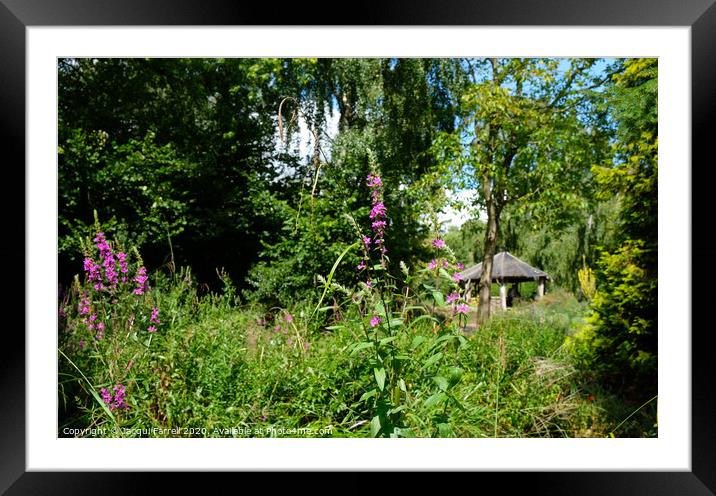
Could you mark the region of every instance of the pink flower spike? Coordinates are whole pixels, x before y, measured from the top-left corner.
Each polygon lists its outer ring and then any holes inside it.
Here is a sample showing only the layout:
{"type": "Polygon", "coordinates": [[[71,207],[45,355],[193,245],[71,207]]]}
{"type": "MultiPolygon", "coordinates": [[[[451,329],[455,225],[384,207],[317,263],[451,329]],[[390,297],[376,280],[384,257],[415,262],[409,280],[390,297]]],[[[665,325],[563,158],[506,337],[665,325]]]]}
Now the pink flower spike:
{"type": "Polygon", "coordinates": [[[432,243],[435,248],[441,249],[446,247],[445,241],[439,238],[436,238],[432,243]]]}
{"type": "Polygon", "coordinates": [[[370,326],[373,328],[380,324],[382,320],[381,318],[377,316],[373,316],[370,320],[370,326]]]}
{"type": "Polygon", "coordinates": [[[367,176],[367,185],[372,188],[374,187],[378,187],[382,186],[382,181],[380,177],[376,175],[371,174],[367,176]]]}
{"type": "Polygon", "coordinates": [[[285,317],[285,320],[290,323],[293,322],[293,316],[289,313],[287,313],[285,317]]]}
{"type": "Polygon", "coordinates": [[[369,215],[370,219],[373,219],[379,217],[383,217],[386,215],[387,211],[385,205],[381,202],[377,202],[373,207],[369,215]]]}
{"type": "Polygon", "coordinates": [[[156,327],[152,325],[153,326],[149,326],[147,330],[150,332],[156,332],[156,327]]]}
{"type": "Polygon", "coordinates": [[[161,323],[159,319],[159,309],[155,307],[153,307],[151,316],[150,318],[150,322],[154,324],[159,324],[161,323]]]}
{"type": "Polygon", "coordinates": [[[456,307],[456,312],[459,313],[464,314],[468,314],[469,310],[469,306],[467,304],[463,303],[456,307]]]}
{"type": "Polygon", "coordinates": [[[436,267],[437,269],[437,262],[434,258],[427,266],[427,268],[430,270],[434,270],[436,267]]]}
{"type": "Polygon", "coordinates": [[[456,283],[461,281],[461,277],[460,273],[454,273],[452,277],[453,281],[456,282],[456,283]]]}
{"type": "Polygon", "coordinates": [[[458,300],[459,300],[460,296],[458,293],[454,292],[447,296],[446,303],[450,304],[458,300]]]}

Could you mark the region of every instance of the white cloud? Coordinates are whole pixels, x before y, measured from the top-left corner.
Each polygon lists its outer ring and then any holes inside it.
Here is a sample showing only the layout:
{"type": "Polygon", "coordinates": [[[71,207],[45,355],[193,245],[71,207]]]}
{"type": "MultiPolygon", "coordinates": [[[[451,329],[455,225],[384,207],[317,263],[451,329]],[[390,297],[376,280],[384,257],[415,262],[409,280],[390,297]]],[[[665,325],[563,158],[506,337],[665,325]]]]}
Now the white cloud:
{"type": "Polygon", "coordinates": [[[474,206],[474,199],[476,194],[475,190],[463,190],[456,193],[446,189],[445,193],[448,198],[453,198],[453,203],[458,204],[455,206],[447,206],[438,215],[438,219],[441,225],[441,230],[446,230],[453,226],[460,227],[469,220],[475,219],[480,217],[484,217],[483,212],[474,206]]]}

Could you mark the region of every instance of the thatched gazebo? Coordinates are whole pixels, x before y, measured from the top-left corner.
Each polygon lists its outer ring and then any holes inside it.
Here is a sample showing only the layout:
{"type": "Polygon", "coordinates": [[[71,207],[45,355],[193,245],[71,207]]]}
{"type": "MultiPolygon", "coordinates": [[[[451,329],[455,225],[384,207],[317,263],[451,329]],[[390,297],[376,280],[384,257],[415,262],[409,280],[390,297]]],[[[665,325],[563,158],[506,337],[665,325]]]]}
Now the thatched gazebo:
{"type": "MultiPolygon", "coordinates": [[[[530,265],[514,256],[508,252],[501,252],[493,256],[492,281],[500,284],[500,293],[501,305],[504,310],[507,306],[507,284],[512,283],[518,284],[521,282],[534,281],[538,281],[537,299],[541,298],[544,294],[546,280],[551,279],[547,273],[530,265]]],[[[466,286],[466,295],[469,300],[471,291],[473,287],[478,287],[482,273],[482,263],[478,264],[466,269],[460,273],[461,280],[465,282],[466,286]]]]}

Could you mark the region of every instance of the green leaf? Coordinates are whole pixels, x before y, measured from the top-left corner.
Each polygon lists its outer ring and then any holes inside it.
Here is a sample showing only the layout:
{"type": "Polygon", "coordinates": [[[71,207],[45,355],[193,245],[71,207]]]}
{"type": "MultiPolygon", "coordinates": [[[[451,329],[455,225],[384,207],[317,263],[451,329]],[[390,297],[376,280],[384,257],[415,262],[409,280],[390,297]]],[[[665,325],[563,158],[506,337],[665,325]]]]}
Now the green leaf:
{"type": "Polygon", "coordinates": [[[442,358],[443,354],[442,352],[438,352],[427,359],[425,363],[423,364],[422,369],[427,368],[436,363],[442,358]]]}
{"type": "Polygon", "coordinates": [[[354,355],[358,353],[358,352],[362,350],[370,347],[373,346],[374,342],[364,342],[366,341],[358,343],[354,346],[350,353],[350,355],[354,355]]]}
{"type": "Polygon", "coordinates": [[[370,423],[371,436],[375,438],[378,434],[381,428],[381,424],[379,416],[374,416],[376,417],[373,417],[370,423]]]}
{"type": "Polygon", "coordinates": [[[403,379],[399,379],[399,387],[403,392],[407,392],[407,388],[405,383],[403,379]]]}
{"type": "Polygon", "coordinates": [[[444,306],[445,302],[443,294],[439,291],[433,291],[432,294],[433,298],[438,306],[444,306]]]}
{"type": "Polygon", "coordinates": [[[394,427],[394,432],[401,437],[408,438],[414,438],[415,436],[414,432],[410,429],[408,428],[404,428],[394,427]]]}
{"type": "Polygon", "coordinates": [[[434,343],[434,345],[436,345],[444,341],[446,341],[451,340],[455,338],[455,336],[451,334],[444,334],[436,339],[434,343]]]}
{"type": "Polygon", "coordinates": [[[427,338],[423,336],[419,335],[415,336],[410,345],[411,349],[415,349],[427,340],[427,338]]]}
{"type": "Polygon", "coordinates": [[[399,337],[395,336],[390,336],[380,340],[379,343],[380,345],[384,345],[393,341],[397,339],[399,337]]]}
{"type": "Polygon", "coordinates": [[[375,389],[373,389],[365,393],[360,397],[359,402],[362,402],[376,395],[378,391],[375,389]]]}
{"type": "Polygon", "coordinates": [[[332,326],[328,326],[324,328],[327,330],[336,330],[345,328],[345,326],[343,325],[334,325],[332,326]]]}
{"type": "Polygon", "coordinates": [[[448,370],[448,379],[449,387],[455,386],[460,380],[463,374],[463,370],[459,367],[450,367],[448,370]]]}
{"type": "Polygon", "coordinates": [[[426,310],[427,309],[423,306],[406,306],[405,309],[405,311],[419,310],[425,312],[426,310]]]}
{"type": "Polygon", "coordinates": [[[453,436],[453,432],[449,424],[445,423],[441,423],[439,424],[438,425],[438,430],[440,437],[451,437],[453,436]]]}
{"type": "Polygon", "coordinates": [[[439,324],[439,320],[436,318],[430,315],[423,315],[418,317],[411,322],[410,327],[411,329],[415,327],[416,324],[422,320],[428,319],[434,321],[434,322],[439,324]]]}
{"type": "Polygon", "coordinates": [[[404,322],[403,319],[397,318],[395,319],[391,319],[389,320],[389,324],[391,327],[394,326],[402,326],[404,322]]]}
{"type": "Polygon", "coordinates": [[[382,392],[384,389],[386,375],[386,372],[384,368],[374,368],[374,372],[375,378],[380,389],[382,392]]]}
{"type": "Polygon", "coordinates": [[[443,391],[447,391],[449,383],[447,378],[440,376],[436,376],[432,378],[434,382],[438,385],[439,389],[443,391]]]}
{"type": "Polygon", "coordinates": [[[446,398],[446,396],[444,392],[439,392],[432,395],[428,398],[425,400],[424,405],[426,408],[430,408],[436,405],[442,401],[446,398]]]}

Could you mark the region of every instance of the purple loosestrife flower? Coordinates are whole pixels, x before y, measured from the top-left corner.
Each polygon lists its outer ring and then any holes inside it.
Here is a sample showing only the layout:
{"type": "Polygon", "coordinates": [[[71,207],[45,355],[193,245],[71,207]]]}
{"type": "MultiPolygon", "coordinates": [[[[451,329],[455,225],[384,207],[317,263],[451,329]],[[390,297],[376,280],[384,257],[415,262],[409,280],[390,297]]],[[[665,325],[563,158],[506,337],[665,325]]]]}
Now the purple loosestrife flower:
{"type": "Polygon", "coordinates": [[[456,265],[459,271],[460,269],[460,271],[464,270],[465,267],[463,263],[457,262],[456,265]]]}
{"type": "Polygon", "coordinates": [[[116,286],[119,280],[118,274],[116,270],[116,266],[113,254],[110,252],[103,262],[103,266],[105,271],[105,276],[111,288],[112,287],[116,286]]]}
{"type": "Polygon", "coordinates": [[[377,316],[373,316],[370,320],[370,326],[373,328],[377,326],[381,323],[382,319],[381,318],[377,316]]]}
{"type": "Polygon", "coordinates": [[[434,258],[430,263],[428,263],[427,267],[429,270],[433,270],[437,268],[437,262],[434,258]]]}
{"type": "Polygon", "coordinates": [[[101,396],[104,403],[110,405],[112,402],[112,394],[104,387],[100,389],[101,396]]]}
{"type": "Polygon", "coordinates": [[[441,264],[442,268],[446,269],[446,271],[449,267],[449,263],[448,260],[444,259],[441,259],[441,264]]]}
{"type": "Polygon", "coordinates": [[[85,342],[84,339],[80,339],[79,344],[80,349],[83,350],[85,346],[85,342]]]}
{"type": "MultiPolygon", "coordinates": [[[[374,233],[372,242],[376,246],[376,250],[381,252],[381,260],[387,250],[384,250],[382,245],[384,241],[385,228],[387,227],[387,223],[385,219],[387,216],[387,209],[381,198],[381,192],[380,188],[383,184],[379,176],[371,174],[367,176],[367,184],[371,189],[372,208],[369,215],[370,219],[374,221],[371,226],[374,233]]],[[[366,251],[370,247],[364,236],[364,242],[366,246],[366,251]]]]}
{"type": "Polygon", "coordinates": [[[382,182],[380,177],[376,175],[371,174],[367,176],[367,185],[372,188],[378,187],[382,186],[382,182]]]}
{"type": "Polygon", "coordinates": [[[155,307],[154,307],[151,314],[150,318],[150,322],[155,324],[159,324],[161,323],[159,319],[159,309],[155,307]]]}
{"type": "Polygon", "coordinates": [[[125,387],[121,384],[117,384],[114,388],[115,394],[112,403],[110,407],[111,410],[120,409],[128,410],[128,406],[126,403],[126,398],[125,387]]]}
{"type": "Polygon", "coordinates": [[[278,331],[279,333],[282,329],[280,325],[276,325],[274,328],[274,332],[278,333],[278,331]]]}
{"type": "Polygon", "coordinates": [[[439,238],[436,238],[432,243],[434,247],[439,248],[437,249],[442,249],[446,247],[446,244],[444,240],[439,238]]]}
{"type": "Polygon", "coordinates": [[[460,299],[460,295],[458,293],[454,292],[447,296],[446,303],[450,304],[460,299]]]}
{"type": "Polygon", "coordinates": [[[127,253],[119,252],[117,254],[117,259],[119,263],[121,273],[124,274],[128,273],[127,253]]]}
{"type": "Polygon", "coordinates": [[[83,295],[79,304],[79,307],[80,315],[85,315],[89,313],[90,313],[90,302],[86,292],[83,295]]]}
{"type": "Polygon", "coordinates": [[[149,326],[147,330],[152,333],[157,331],[156,327],[154,325],[150,325],[152,326],[149,326]]]}
{"type": "Polygon", "coordinates": [[[383,202],[381,201],[374,204],[372,209],[369,215],[370,219],[385,217],[387,212],[386,208],[383,202]]]}
{"type": "Polygon", "coordinates": [[[133,280],[137,283],[137,288],[132,292],[136,295],[141,295],[150,289],[149,288],[147,283],[148,279],[148,276],[146,276],[146,269],[143,265],[137,269],[136,275],[133,280]]]}
{"type": "Polygon", "coordinates": [[[468,314],[469,310],[469,306],[467,304],[463,303],[459,305],[457,305],[456,310],[457,313],[466,314],[468,314]]]}
{"type": "Polygon", "coordinates": [[[289,313],[287,313],[285,317],[286,322],[290,322],[289,323],[293,322],[293,316],[289,313]]]}
{"type": "Polygon", "coordinates": [[[95,290],[98,283],[101,287],[101,282],[100,265],[96,263],[91,259],[87,258],[84,263],[84,267],[88,274],[88,281],[92,282],[96,282],[95,290]]]}
{"type": "Polygon", "coordinates": [[[366,286],[369,288],[372,288],[372,282],[371,280],[367,280],[366,282],[366,286]]]}
{"type": "MultiPolygon", "coordinates": [[[[375,231],[379,231],[385,228],[387,225],[386,221],[380,220],[381,221],[376,221],[372,223],[372,227],[375,231]]],[[[378,243],[378,240],[376,240],[376,243],[378,243]]]]}
{"type": "Polygon", "coordinates": [[[367,236],[363,236],[363,242],[365,246],[366,250],[370,248],[369,247],[371,243],[371,238],[367,236]]]}
{"type": "Polygon", "coordinates": [[[362,260],[361,261],[357,267],[357,269],[358,271],[363,270],[366,266],[365,262],[366,261],[362,260]]]}
{"type": "Polygon", "coordinates": [[[461,281],[461,277],[460,273],[456,273],[452,275],[452,278],[454,282],[458,283],[461,281]]]}

